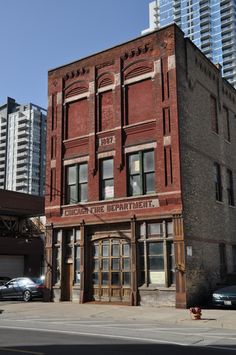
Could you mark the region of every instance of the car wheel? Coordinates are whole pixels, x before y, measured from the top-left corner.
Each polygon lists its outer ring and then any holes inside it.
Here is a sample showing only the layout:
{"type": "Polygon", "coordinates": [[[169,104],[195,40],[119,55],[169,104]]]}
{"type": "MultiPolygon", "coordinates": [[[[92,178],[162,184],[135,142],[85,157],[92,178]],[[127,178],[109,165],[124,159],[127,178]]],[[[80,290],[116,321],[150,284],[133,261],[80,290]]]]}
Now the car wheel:
{"type": "Polygon", "coordinates": [[[27,302],[31,300],[31,292],[29,290],[25,290],[27,291],[24,291],[23,295],[23,299],[26,303],[27,302]]]}

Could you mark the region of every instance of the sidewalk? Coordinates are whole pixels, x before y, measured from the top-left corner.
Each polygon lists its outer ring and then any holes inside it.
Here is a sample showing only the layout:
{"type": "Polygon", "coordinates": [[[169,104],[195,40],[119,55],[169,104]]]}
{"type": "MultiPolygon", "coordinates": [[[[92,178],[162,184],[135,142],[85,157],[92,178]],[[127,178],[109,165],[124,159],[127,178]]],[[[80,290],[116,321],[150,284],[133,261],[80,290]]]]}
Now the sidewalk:
{"type": "Polygon", "coordinates": [[[67,302],[55,303],[33,302],[26,303],[20,302],[0,302],[0,321],[3,319],[44,319],[48,318],[53,319],[59,319],[63,318],[66,320],[70,319],[83,320],[122,322],[126,322],[130,323],[135,322],[151,323],[154,324],[159,323],[172,325],[191,326],[214,328],[222,328],[236,330],[236,310],[212,309],[202,309],[202,320],[192,320],[188,309],[177,309],[170,307],[133,307],[118,305],[107,305],[86,303],[82,304],[67,302]]]}

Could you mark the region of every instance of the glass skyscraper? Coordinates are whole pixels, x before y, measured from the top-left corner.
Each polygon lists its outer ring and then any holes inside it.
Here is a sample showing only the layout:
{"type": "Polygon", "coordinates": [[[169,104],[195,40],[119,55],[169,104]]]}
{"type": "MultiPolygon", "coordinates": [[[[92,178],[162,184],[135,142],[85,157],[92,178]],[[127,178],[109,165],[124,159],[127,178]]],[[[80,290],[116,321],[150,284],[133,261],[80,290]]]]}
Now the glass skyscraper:
{"type": "Polygon", "coordinates": [[[236,0],[155,0],[149,4],[149,28],[141,33],[144,34],[167,25],[174,22],[182,29],[186,37],[190,38],[213,63],[222,65],[222,74],[236,89],[236,0]]]}

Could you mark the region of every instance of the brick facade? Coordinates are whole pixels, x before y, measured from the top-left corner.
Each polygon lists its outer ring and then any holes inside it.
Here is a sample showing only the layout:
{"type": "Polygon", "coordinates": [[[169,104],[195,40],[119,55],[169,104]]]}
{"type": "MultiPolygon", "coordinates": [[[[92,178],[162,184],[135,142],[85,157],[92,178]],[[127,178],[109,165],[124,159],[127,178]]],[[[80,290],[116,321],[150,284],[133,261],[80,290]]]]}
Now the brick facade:
{"type": "MultiPolygon", "coordinates": [[[[130,304],[175,305],[179,307],[185,307],[200,295],[197,288],[194,294],[190,290],[198,274],[193,260],[200,260],[195,253],[194,229],[212,230],[205,212],[206,199],[210,210],[215,206],[213,179],[210,166],[207,166],[209,187],[201,199],[197,192],[198,183],[205,184],[205,174],[197,174],[198,163],[195,157],[199,145],[210,154],[210,148],[215,153],[214,138],[208,126],[209,136],[203,125],[210,122],[207,94],[217,96],[224,86],[232,100],[236,99],[234,91],[225,81],[218,85],[220,76],[219,71],[187,40],[176,26],[172,25],[166,28],[56,69],[49,71],[49,92],[46,185],[46,208],[47,224],[46,249],[47,261],[53,268],[48,269],[47,282],[54,300],[105,301],[120,301],[130,304]],[[143,192],[136,195],[129,193],[128,183],[131,172],[130,157],[139,154],[141,160],[135,163],[135,170],[145,169],[145,152],[154,152],[154,191],[148,193],[142,183],[143,192]],[[88,195],[87,201],[68,203],[68,168],[87,163],[88,171],[87,179],[88,195]],[[106,191],[113,198],[101,200],[102,160],[112,158],[114,186],[106,191]],[[112,269],[114,245],[119,243],[120,252],[117,273],[112,269]],[[109,273],[103,268],[104,258],[101,249],[109,244],[109,273]],[[78,269],[75,265],[78,246],[80,251],[80,280],[75,279],[78,269]],[[199,229],[195,214],[204,216],[203,225],[199,229]],[[193,248],[192,260],[186,253],[186,245],[193,248]],[[157,251],[152,254],[156,247],[163,251],[159,260],[157,251]],[[207,147],[201,144],[203,133],[206,137],[207,147]],[[97,271],[94,265],[97,261],[100,265],[97,271]],[[195,199],[197,199],[200,209],[196,208],[195,199]],[[103,287],[103,276],[108,278],[103,287]],[[191,144],[195,145],[197,149],[191,149],[191,144]],[[153,235],[152,227],[157,231],[153,235]],[[185,239],[193,241],[191,245],[185,239]],[[214,83],[210,76],[215,77],[214,83]],[[68,247],[71,251],[67,256],[68,247]],[[206,88],[205,93],[201,86],[206,88]]],[[[225,103],[233,113],[233,106],[228,98],[225,103]]],[[[206,164],[205,154],[201,155],[203,169],[206,164]]],[[[143,175],[151,177],[150,173],[143,171],[143,175]]],[[[208,235],[204,235],[205,240],[211,239],[208,235]]],[[[199,285],[205,281],[199,279],[199,285]]]]}

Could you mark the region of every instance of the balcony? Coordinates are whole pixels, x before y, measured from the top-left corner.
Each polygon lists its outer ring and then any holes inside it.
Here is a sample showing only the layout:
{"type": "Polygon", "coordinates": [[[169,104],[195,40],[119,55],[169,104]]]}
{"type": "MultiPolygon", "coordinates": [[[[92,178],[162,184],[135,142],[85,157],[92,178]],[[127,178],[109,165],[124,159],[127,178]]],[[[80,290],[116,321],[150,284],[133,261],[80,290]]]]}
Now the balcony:
{"type": "Polygon", "coordinates": [[[29,142],[29,139],[26,137],[22,137],[24,138],[19,138],[18,141],[18,145],[25,144],[29,142]]]}
{"type": "Polygon", "coordinates": [[[5,149],[6,145],[6,142],[2,142],[4,143],[0,143],[0,149],[3,148],[5,149]]]}
{"type": "Polygon", "coordinates": [[[29,186],[28,185],[27,181],[22,181],[20,182],[16,182],[16,185],[17,191],[22,190],[22,188],[29,186]]]}
{"type": "Polygon", "coordinates": [[[25,123],[29,121],[29,117],[22,114],[21,118],[19,115],[18,120],[18,126],[23,123],[25,123]]]}
{"type": "Polygon", "coordinates": [[[211,39],[211,35],[208,31],[208,34],[207,32],[202,35],[201,36],[201,42],[202,44],[208,42],[209,44],[211,39]]]}
{"type": "Polygon", "coordinates": [[[2,128],[6,127],[7,122],[5,121],[7,120],[2,120],[1,125],[2,128]]]}
{"type": "Polygon", "coordinates": [[[28,152],[24,151],[24,152],[18,154],[17,159],[17,160],[21,160],[19,159],[24,158],[28,156],[28,152]]]}
{"type": "Polygon", "coordinates": [[[18,129],[18,136],[19,138],[24,137],[28,137],[29,135],[29,131],[24,129],[23,131],[23,129],[21,130],[18,129]]]}
{"type": "Polygon", "coordinates": [[[228,39],[226,38],[230,38],[234,36],[232,35],[234,27],[232,26],[227,26],[227,28],[225,27],[226,28],[222,28],[221,33],[222,33],[222,37],[228,39]]]}
{"type": "Polygon", "coordinates": [[[230,45],[226,47],[230,47],[230,48],[225,50],[226,46],[224,48],[223,47],[223,52],[224,56],[226,54],[232,53],[233,55],[234,51],[234,47],[233,49],[232,44],[231,43],[230,45]]]}
{"type": "Polygon", "coordinates": [[[227,41],[232,40],[233,36],[232,33],[227,33],[226,35],[225,33],[223,37],[222,35],[222,39],[223,45],[225,41],[227,41]]]}
{"type": "Polygon", "coordinates": [[[226,20],[224,19],[231,18],[229,17],[233,14],[231,10],[227,10],[229,11],[221,11],[221,21],[226,20]]]}
{"type": "Polygon", "coordinates": [[[210,7],[208,1],[204,1],[200,2],[200,14],[201,12],[202,11],[209,11],[210,7]]]}
{"type": "Polygon", "coordinates": [[[17,175],[18,173],[27,172],[28,171],[28,167],[27,166],[24,166],[17,168],[17,175]]]}
{"type": "Polygon", "coordinates": [[[0,134],[1,136],[6,135],[6,128],[2,128],[0,131],[0,134]]]}
{"type": "Polygon", "coordinates": [[[22,144],[24,145],[19,145],[17,148],[17,152],[20,153],[21,152],[28,151],[28,144],[22,144]]]}
{"type": "Polygon", "coordinates": [[[29,128],[29,124],[25,123],[21,124],[18,124],[18,135],[20,131],[22,131],[26,130],[26,132],[29,128]]]}
{"type": "Polygon", "coordinates": [[[24,173],[20,173],[22,174],[17,174],[16,179],[17,181],[24,180],[28,180],[28,175],[24,173]]]}
{"type": "Polygon", "coordinates": [[[202,27],[201,27],[202,29],[204,25],[207,26],[208,25],[210,21],[210,17],[203,17],[205,18],[201,19],[201,23],[202,27]]]}
{"type": "Polygon", "coordinates": [[[17,159],[17,168],[21,166],[29,164],[28,163],[28,159],[22,159],[24,158],[20,159],[17,159]]]}

